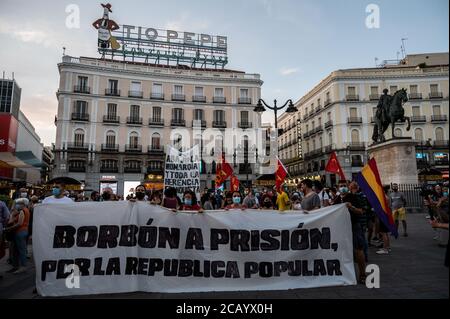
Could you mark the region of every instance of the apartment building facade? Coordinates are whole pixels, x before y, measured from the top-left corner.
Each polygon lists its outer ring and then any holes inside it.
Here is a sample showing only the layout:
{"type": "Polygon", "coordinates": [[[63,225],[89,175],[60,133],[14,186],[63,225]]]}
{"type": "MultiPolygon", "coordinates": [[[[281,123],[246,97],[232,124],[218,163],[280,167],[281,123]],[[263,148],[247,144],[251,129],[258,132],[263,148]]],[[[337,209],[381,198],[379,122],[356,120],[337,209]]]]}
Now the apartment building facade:
{"type": "MultiPolygon", "coordinates": [[[[124,188],[127,181],[146,183],[148,189],[163,189],[163,169],[166,145],[188,147],[196,144],[203,145],[198,134],[194,137],[194,123],[202,132],[209,127],[223,131],[228,128],[258,128],[261,123],[260,116],[252,110],[260,97],[262,82],[259,75],[225,69],[219,70],[159,65],[90,58],[63,56],[62,62],[58,64],[60,79],[58,96],[57,132],[54,153],[55,166],[52,173],[53,177],[66,176],[81,182],[86,189],[99,190],[105,185],[111,186],[117,194],[127,193],[124,188]],[[173,132],[179,128],[188,130],[192,141],[182,140],[180,136],[174,137],[173,132]]],[[[202,162],[201,177],[202,187],[212,187],[215,176],[215,163],[202,162]]],[[[255,178],[254,165],[237,165],[235,173],[242,181],[249,177],[252,182],[255,178]]]]}
{"type": "MultiPolygon", "coordinates": [[[[389,89],[389,95],[402,88],[407,88],[409,101],[404,105],[406,116],[411,117],[411,131],[406,130],[406,123],[396,123],[395,137],[410,137],[416,141],[416,156],[418,169],[429,167],[438,169],[448,178],[449,139],[448,134],[449,126],[448,122],[449,110],[448,53],[436,53],[408,56],[397,65],[387,65],[383,67],[339,70],[333,72],[295,103],[299,111],[294,114],[283,114],[278,118],[279,126],[284,131],[279,137],[279,156],[289,169],[291,184],[307,177],[324,181],[328,184],[335,184],[337,177],[324,171],[331,152],[335,151],[347,178],[351,179],[367,162],[366,147],[372,143],[371,137],[373,130],[376,107],[383,89],[389,89]]],[[[385,135],[387,139],[392,138],[390,128],[385,135]]]]}

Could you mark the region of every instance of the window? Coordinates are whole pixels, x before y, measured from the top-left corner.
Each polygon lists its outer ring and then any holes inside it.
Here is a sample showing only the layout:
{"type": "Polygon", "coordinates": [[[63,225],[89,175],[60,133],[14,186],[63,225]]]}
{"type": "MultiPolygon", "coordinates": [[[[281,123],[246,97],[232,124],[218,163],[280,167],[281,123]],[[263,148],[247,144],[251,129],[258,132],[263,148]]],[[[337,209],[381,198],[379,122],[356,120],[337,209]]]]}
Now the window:
{"type": "Polygon", "coordinates": [[[420,107],[418,106],[412,106],[412,115],[413,117],[417,117],[420,116],[420,107]]]}
{"type": "Polygon", "coordinates": [[[240,97],[243,98],[248,98],[249,94],[248,89],[240,89],[240,97]]]}
{"type": "Polygon", "coordinates": [[[108,103],[110,104],[107,105],[107,118],[112,120],[116,118],[117,112],[117,104],[108,103]]]}
{"type": "Polygon", "coordinates": [[[315,127],[315,121],[312,121],[312,129],[316,128],[315,127]]]}
{"type": "Polygon", "coordinates": [[[375,117],[376,115],[377,108],[375,107],[373,107],[372,110],[372,116],[375,117]]]}
{"type": "Polygon", "coordinates": [[[419,141],[423,141],[423,130],[420,128],[416,128],[414,132],[414,134],[415,140],[419,141]]]}
{"type": "Polygon", "coordinates": [[[179,108],[175,108],[173,109],[172,110],[172,119],[176,121],[182,121],[184,118],[184,114],[183,109],[179,108]]]}
{"type": "Polygon", "coordinates": [[[321,99],[319,99],[321,98],[317,99],[317,104],[319,108],[321,105],[321,99]]]}
{"type": "Polygon", "coordinates": [[[140,110],[140,106],[138,105],[131,105],[130,108],[130,117],[133,119],[137,119],[139,118],[140,110]]]}
{"type": "Polygon", "coordinates": [[[222,88],[215,88],[214,92],[214,96],[217,97],[223,97],[224,95],[224,89],[222,88]]]}
{"type": "Polygon", "coordinates": [[[183,86],[181,85],[174,85],[174,94],[177,95],[182,95],[183,93],[183,86]]]}
{"type": "Polygon", "coordinates": [[[203,87],[195,87],[195,93],[194,95],[198,97],[202,97],[204,95],[203,92],[203,87]]]}
{"type": "Polygon", "coordinates": [[[333,141],[333,136],[331,132],[330,132],[328,136],[329,144],[330,145],[332,145],[333,141]]]}
{"type": "Polygon", "coordinates": [[[214,121],[217,122],[224,122],[224,111],[222,110],[215,110],[214,113],[214,121]]]}
{"type": "Polygon", "coordinates": [[[84,144],[84,131],[81,129],[76,129],[74,133],[74,145],[77,146],[83,146],[84,144]]]}
{"type": "Polygon", "coordinates": [[[310,144],[309,140],[306,144],[306,152],[309,153],[310,151],[310,144]]]}
{"type": "Polygon", "coordinates": [[[312,141],[312,150],[316,150],[316,142],[314,138],[312,141]]]}
{"type": "Polygon", "coordinates": [[[241,122],[244,123],[249,123],[248,112],[249,111],[241,111],[241,122]]]}
{"type": "Polygon", "coordinates": [[[161,107],[153,107],[152,110],[152,116],[154,121],[160,121],[161,119],[161,107]]]}
{"type": "Polygon", "coordinates": [[[141,83],[139,82],[132,81],[131,83],[130,90],[134,92],[140,92],[141,90],[141,83]]]}
{"type": "Polygon", "coordinates": [[[352,118],[356,118],[358,116],[357,109],[358,108],[350,108],[350,117],[352,118]]]}
{"type": "Polygon", "coordinates": [[[433,93],[438,93],[438,84],[431,84],[430,87],[430,92],[433,93]]]}
{"type": "Polygon", "coordinates": [[[101,163],[101,167],[105,169],[117,169],[117,160],[112,160],[108,159],[106,160],[102,160],[101,163]]]}
{"type": "Polygon", "coordinates": [[[396,86],[390,86],[390,89],[389,90],[391,95],[393,95],[398,89],[398,87],[396,86]]]}
{"type": "Polygon", "coordinates": [[[322,119],[320,116],[318,119],[318,126],[320,127],[322,124],[322,119]]]}
{"type": "Polygon", "coordinates": [[[115,133],[114,131],[108,131],[106,134],[106,143],[107,147],[111,147],[115,146],[116,142],[115,133]]]}
{"type": "Polygon", "coordinates": [[[198,120],[202,121],[204,118],[204,111],[201,109],[195,109],[194,112],[194,120],[198,120]]]}
{"type": "Polygon", "coordinates": [[[141,165],[141,162],[137,160],[127,160],[129,161],[125,161],[125,168],[128,169],[133,169],[137,170],[140,169],[141,165]]]}
{"type": "Polygon", "coordinates": [[[79,114],[87,114],[87,102],[85,101],[76,101],[74,107],[74,113],[79,114]]]}
{"type": "Polygon", "coordinates": [[[326,92],[326,101],[329,102],[330,102],[330,92],[326,92]]]}
{"type": "Polygon", "coordinates": [[[396,128],[394,132],[395,136],[398,137],[402,137],[402,130],[400,128],[396,128]]]}
{"type": "Polygon", "coordinates": [[[323,142],[322,137],[319,137],[319,148],[322,149],[323,147],[323,142]]]}
{"type": "Polygon", "coordinates": [[[371,86],[370,89],[370,94],[373,95],[378,95],[378,86],[371,86]]]}
{"type": "Polygon", "coordinates": [[[359,143],[360,141],[359,135],[359,131],[355,129],[351,131],[351,142],[354,143],[359,143]]]}
{"type": "Polygon", "coordinates": [[[416,85],[410,85],[410,93],[413,94],[417,94],[418,92],[418,86],[416,85]]]}
{"type": "Polygon", "coordinates": [[[108,87],[110,92],[113,93],[117,92],[118,90],[118,80],[114,80],[110,79],[108,81],[108,87]]]}
{"type": "Polygon", "coordinates": [[[444,139],[444,131],[441,127],[437,127],[439,128],[436,128],[435,133],[435,139],[438,141],[443,141],[444,139]]]}
{"type": "Polygon", "coordinates": [[[157,171],[161,170],[163,166],[161,161],[149,161],[148,164],[148,170],[153,171],[157,171]]]}
{"type": "Polygon", "coordinates": [[[309,115],[308,114],[308,107],[305,107],[305,116],[309,115]]]}
{"type": "Polygon", "coordinates": [[[153,93],[158,95],[163,93],[163,89],[162,84],[157,83],[153,83],[152,88],[152,93],[153,93]]]}
{"type": "Polygon", "coordinates": [[[348,95],[352,96],[356,95],[356,88],[353,86],[349,86],[348,89],[348,95]]]}
{"type": "Polygon", "coordinates": [[[328,112],[327,115],[327,120],[330,121],[331,121],[331,112],[328,112]]]}
{"type": "Polygon", "coordinates": [[[78,76],[78,87],[81,92],[86,91],[88,86],[88,77],[84,76],[78,76]]]}
{"type": "Polygon", "coordinates": [[[139,138],[137,133],[135,132],[131,132],[129,138],[129,144],[131,148],[137,148],[139,143],[139,138]]]}
{"type": "Polygon", "coordinates": [[[160,141],[160,134],[156,133],[153,133],[151,139],[151,145],[152,149],[160,149],[161,146],[160,141]]]}
{"type": "Polygon", "coordinates": [[[433,105],[433,115],[436,116],[440,116],[441,114],[441,109],[440,105],[433,105]]]}

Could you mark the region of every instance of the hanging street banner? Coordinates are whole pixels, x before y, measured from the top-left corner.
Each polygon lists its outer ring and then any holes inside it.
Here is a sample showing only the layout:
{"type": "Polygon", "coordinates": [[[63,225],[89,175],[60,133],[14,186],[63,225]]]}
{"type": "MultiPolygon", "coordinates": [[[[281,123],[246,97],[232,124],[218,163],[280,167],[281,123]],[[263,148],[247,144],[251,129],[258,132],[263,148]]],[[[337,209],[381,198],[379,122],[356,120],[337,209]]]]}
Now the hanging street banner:
{"type": "Polygon", "coordinates": [[[202,214],[186,212],[174,213],[162,207],[142,202],[84,202],[69,204],[43,204],[36,206],[33,228],[33,251],[36,267],[36,284],[38,293],[42,296],[59,296],[134,292],[138,291],[168,293],[220,291],[242,291],[281,290],[317,287],[355,285],[356,281],[353,260],[352,233],[349,212],[344,204],[327,207],[310,214],[304,214],[298,211],[285,212],[252,210],[208,211],[202,214]]]}
{"type": "Polygon", "coordinates": [[[196,145],[189,150],[182,152],[168,144],[167,148],[165,166],[164,188],[169,187],[174,187],[177,191],[178,197],[183,198],[184,191],[190,190],[196,193],[197,199],[200,200],[200,164],[201,160],[198,145],[196,145]]]}
{"type": "Polygon", "coordinates": [[[227,37],[200,33],[186,32],[171,30],[163,30],[154,28],[129,25],[120,25],[110,18],[109,14],[113,12],[110,4],[102,5],[103,9],[103,16],[92,23],[92,26],[98,30],[98,50],[102,57],[109,56],[113,59],[115,57],[125,60],[138,61],[146,63],[179,65],[185,63],[190,67],[197,67],[204,68],[211,66],[217,69],[219,67],[223,69],[228,62],[227,51],[227,37]]]}

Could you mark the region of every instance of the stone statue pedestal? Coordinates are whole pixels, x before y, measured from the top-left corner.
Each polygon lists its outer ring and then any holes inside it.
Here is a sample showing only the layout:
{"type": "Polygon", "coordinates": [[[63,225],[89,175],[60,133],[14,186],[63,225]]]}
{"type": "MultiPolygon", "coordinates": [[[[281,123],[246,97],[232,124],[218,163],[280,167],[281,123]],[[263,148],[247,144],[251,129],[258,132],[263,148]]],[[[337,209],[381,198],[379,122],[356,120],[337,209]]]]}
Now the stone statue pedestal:
{"type": "Polygon", "coordinates": [[[392,183],[405,184],[418,184],[418,173],[417,168],[415,146],[418,144],[410,138],[394,138],[381,143],[370,145],[367,149],[369,158],[374,157],[376,161],[382,183],[385,185],[392,183]]]}

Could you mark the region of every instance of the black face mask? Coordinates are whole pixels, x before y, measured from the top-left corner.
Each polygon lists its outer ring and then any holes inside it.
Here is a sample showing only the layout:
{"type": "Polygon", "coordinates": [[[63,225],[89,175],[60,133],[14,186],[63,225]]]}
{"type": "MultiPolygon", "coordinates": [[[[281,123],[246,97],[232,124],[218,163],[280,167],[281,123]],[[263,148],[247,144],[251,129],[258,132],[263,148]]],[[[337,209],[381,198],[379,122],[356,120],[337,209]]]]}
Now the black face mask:
{"type": "Polygon", "coordinates": [[[271,202],[265,202],[263,203],[264,207],[267,207],[265,208],[271,207],[271,202]]]}
{"type": "Polygon", "coordinates": [[[136,197],[139,201],[140,200],[144,199],[145,195],[145,193],[143,192],[136,192],[136,197]]]}
{"type": "Polygon", "coordinates": [[[109,201],[111,198],[111,194],[107,192],[104,192],[102,195],[103,200],[105,201],[109,201]]]}

